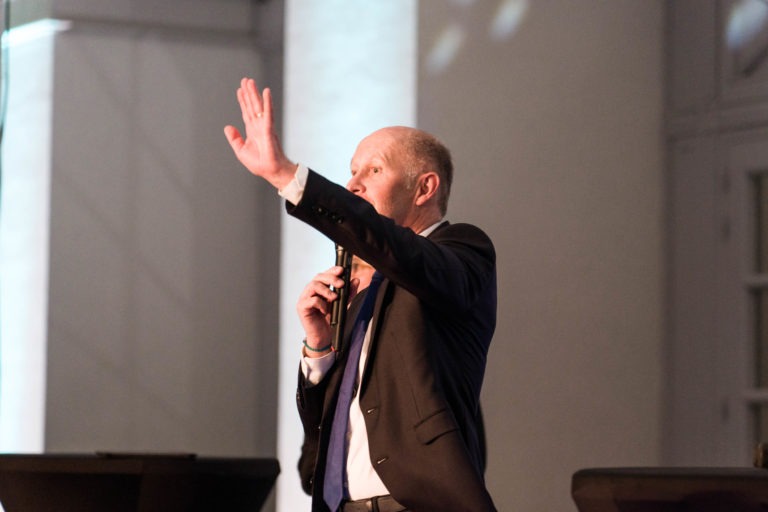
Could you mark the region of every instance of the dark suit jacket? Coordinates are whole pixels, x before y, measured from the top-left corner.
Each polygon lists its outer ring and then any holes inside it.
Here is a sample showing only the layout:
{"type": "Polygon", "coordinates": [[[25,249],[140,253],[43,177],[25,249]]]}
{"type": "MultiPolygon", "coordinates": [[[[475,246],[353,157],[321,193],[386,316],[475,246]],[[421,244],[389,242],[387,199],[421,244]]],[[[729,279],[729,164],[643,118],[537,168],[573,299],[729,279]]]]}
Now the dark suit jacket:
{"type": "MultiPolygon", "coordinates": [[[[364,413],[372,464],[395,499],[413,511],[486,511],[495,509],[484,483],[484,450],[479,401],[488,348],[494,331],[496,315],[495,251],[491,240],[478,228],[465,224],[443,224],[426,239],[378,214],[370,204],[311,171],[300,205],[287,204],[288,213],[311,225],[369,263],[386,277],[377,294],[372,324],[372,342],[362,380],[359,402],[364,413]]],[[[304,489],[313,494],[313,511],[327,511],[322,496],[325,457],[338,387],[346,360],[343,354],[318,386],[306,386],[300,371],[297,402],[305,433],[299,468],[304,489]]],[[[351,326],[355,314],[352,306],[347,327],[351,326]]]]}

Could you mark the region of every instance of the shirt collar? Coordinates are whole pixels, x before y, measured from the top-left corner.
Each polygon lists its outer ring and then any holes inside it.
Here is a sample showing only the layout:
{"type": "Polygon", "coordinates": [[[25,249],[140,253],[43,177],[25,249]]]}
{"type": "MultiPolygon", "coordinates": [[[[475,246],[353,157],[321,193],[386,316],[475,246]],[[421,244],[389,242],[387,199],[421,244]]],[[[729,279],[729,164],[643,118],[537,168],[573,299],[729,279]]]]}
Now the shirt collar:
{"type": "Polygon", "coordinates": [[[444,219],[440,219],[439,221],[435,223],[418,233],[421,236],[427,237],[428,236],[444,222],[445,222],[444,219]]]}

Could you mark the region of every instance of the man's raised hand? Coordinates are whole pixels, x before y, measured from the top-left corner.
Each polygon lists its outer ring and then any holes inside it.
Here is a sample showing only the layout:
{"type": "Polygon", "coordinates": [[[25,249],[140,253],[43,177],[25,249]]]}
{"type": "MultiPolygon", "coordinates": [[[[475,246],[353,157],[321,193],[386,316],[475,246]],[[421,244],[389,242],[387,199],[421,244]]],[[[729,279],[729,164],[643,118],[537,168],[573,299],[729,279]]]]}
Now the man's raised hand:
{"type": "Polygon", "coordinates": [[[254,80],[249,78],[243,78],[237,92],[237,98],[241,109],[245,130],[245,139],[238,129],[231,125],[226,126],[223,131],[237,158],[252,174],[263,178],[280,190],[288,184],[295,174],[296,165],[289,160],[282,151],[279,140],[274,132],[273,112],[271,92],[269,88],[264,88],[263,95],[259,93],[254,80]]]}

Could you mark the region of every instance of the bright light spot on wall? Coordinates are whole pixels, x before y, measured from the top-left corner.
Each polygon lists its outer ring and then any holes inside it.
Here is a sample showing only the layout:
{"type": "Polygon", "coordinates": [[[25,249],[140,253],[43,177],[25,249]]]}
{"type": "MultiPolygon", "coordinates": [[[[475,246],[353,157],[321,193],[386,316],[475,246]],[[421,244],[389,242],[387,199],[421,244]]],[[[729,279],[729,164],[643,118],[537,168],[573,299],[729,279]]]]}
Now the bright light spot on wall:
{"type": "MultiPolygon", "coordinates": [[[[425,61],[426,72],[430,74],[440,74],[446,71],[457,58],[468,37],[478,37],[467,30],[468,24],[465,18],[471,14],[465,10],[440,32],[427,54],[425,61]]],[[[518,29],[523,22],[529,6],[529,0],[500,0],[493,15],[489,22],[488,34],[482,34],[482,37],[486,37],[495,42],[502,42],[508,40],[518,29]]],[[[457,4],[462,8],[470,8],[476,0],[453,0],[453,4],[457,4]]]]}
{"type": "Polygon", "coordinates": [[[490,32],[491,38],[498,41],[507,39],[513,35],[523,20],[528,8],[529,0],[505,0],[500,4],[492,22],[490,32]]]}
{"type": "Polygon", "coordinates": [[[455,58],[466,38],[464,30],[458,24],[453,24],[443,29],[427,56],[426,65],[427,71],[434,74],[438,74],[446,70],[447,68],[455,58]]]}
{"type": "Polygon", "coordinates": [[[728,47],[734,49],[741,48],[755,39],[760,32],[765,28],[768,21],[768,4],[759,0],[740,0],[732,5],[728,18],[726,30],[726,39],[728,47]]]}

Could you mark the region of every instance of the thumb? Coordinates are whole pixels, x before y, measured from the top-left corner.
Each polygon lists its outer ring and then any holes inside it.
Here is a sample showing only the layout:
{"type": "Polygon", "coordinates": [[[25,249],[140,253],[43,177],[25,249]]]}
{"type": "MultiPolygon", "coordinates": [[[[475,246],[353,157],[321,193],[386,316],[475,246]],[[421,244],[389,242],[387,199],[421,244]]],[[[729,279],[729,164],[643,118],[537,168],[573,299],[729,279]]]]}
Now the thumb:
{"type": "Polygon", "coordinates": [[[243,146],[244,142],[240,133],[234,126],[228,125],[224,127],[224,134],[232,148],[237,153],[243,146]]]}

